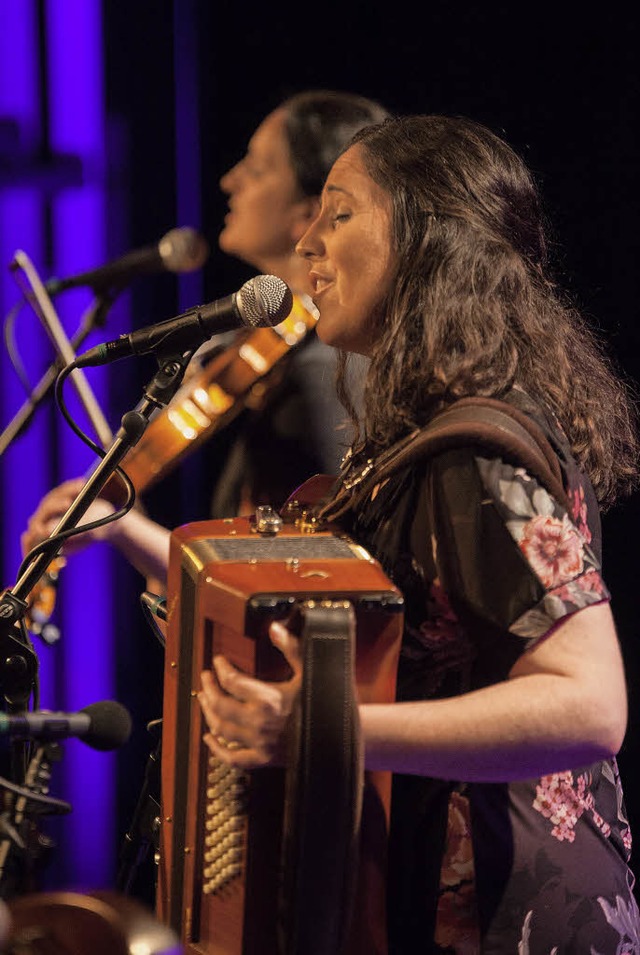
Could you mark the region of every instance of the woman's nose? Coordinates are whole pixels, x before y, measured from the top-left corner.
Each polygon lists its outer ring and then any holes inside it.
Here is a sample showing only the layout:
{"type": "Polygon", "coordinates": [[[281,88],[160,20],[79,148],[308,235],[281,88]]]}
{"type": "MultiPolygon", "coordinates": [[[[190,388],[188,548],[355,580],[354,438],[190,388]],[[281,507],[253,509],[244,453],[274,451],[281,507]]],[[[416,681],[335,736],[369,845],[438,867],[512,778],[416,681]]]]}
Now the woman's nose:
{"type": "Polygon", "coordinates": [[[295,247],[295,251],[298,256],[303,258],[308,259],[312,258],[313,254],[311,250],[307,246],[306,248],[301,240],[295,247]]]}
{"type": "Polygon", "coordinates": [[[295,250],[297,255],[305,259],[310,259],[317,255],[317,243],[314,236],[314,227],[311,225],[296,244],[295,250]]]}
{"type": "Polygon", "coordinates": [[[236,177],[236,172],[238,168],[239,164],[236,164],[224,173],[219,180],[220,189],[227,194],[233,190],[236,177]]]}

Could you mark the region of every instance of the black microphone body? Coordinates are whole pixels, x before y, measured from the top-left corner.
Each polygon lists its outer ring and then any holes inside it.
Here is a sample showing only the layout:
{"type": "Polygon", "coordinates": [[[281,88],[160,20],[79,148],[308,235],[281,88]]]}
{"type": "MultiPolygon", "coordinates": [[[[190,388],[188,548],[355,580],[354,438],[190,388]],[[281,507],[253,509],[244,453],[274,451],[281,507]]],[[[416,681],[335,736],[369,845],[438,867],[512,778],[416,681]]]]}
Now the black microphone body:
{"type": "Polygon", "coordinates": [[[76,367],[102,365],[125,357],[155,353],[166,356],[176,356],[198,347],[214,335],[244,326],[255,327],[270,327],[278,324],[288,316],[293,304],[293,296],[287,285],[278,277],[270,275],[260,275],[246,282],[239,291],[217,301],[191,309],[181,315],[156,324],[147,326],[95,347],[80,355],[74,363],[76,367]]]}
{"type": "Polygon", "coordinates": [[[76,736],[92,748],[105,751],[117,748],[128,740],[132,727],[131,717],[128,710],[122,705],[114,701],[102,701],[88,706],[76,713],[37,711],[8,715],[0,712],[0,736],[7,735],[13,738],[23,739],[28,738],[46,741],[52,741],[76,736]]]}
{"type": "Polygon", "coordinates": [[[111,262],[68,278],[52,278],[45,283],[45,287],[50,295],[72,288],[87,286],[97,291],[104,291],[113,287],[119,288],[136,276],[164,271],[178,273],[193,271],[201,267],[207,259],[209,252],[208,244],[202,235],[190,227],[182,227],[171,230],[157,244],[132,251],[111,262]]]}

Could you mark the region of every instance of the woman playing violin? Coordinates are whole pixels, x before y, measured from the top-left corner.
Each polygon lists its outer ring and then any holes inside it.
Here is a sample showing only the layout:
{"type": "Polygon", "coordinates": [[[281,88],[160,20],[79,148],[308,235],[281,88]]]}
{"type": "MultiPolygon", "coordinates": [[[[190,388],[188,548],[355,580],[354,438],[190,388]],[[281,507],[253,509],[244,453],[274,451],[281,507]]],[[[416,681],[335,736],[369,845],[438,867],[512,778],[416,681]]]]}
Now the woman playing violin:
{"type": "MultiPolygon", "coordinates": [[[[318,317],[309,295],[308,265],[294,253],[296,244],[317,213],[323,181],[336,154],[355,131],[386,116],[384,108],[372,100],[347,92],[312,90],[293,95],[268,115],[252,135],[245,156],[220,178],[220,186],[228,198],[228,210],[219,239],[219,248],[262,272],[283,278],[295,295],[296,307],[318,317]]],[[[335,350],[318,340],[313,329],[277,369],[278,385],[265,390],[265,400],[244,409],[234,423],[234,441],[213,493],[211,517],[250,512],[258,503],[280,504],[298,484],[315,473],[336,473],[349,439],[344,420],[344,409],[335,396],[335,350]]],[[[146,577],[165,581],[170,532],[135,509],[118,521],[70,539],[63,551],[67,556],[95,541],[108,540],[146,577]]],[[[24,552],[49,535],[85,483],[81,478],[65,482],[44,496],[21,539],[24,552]]],[[[85,523],[113,512],[112,505],[100,499],[87,512],[85,523]]]]}

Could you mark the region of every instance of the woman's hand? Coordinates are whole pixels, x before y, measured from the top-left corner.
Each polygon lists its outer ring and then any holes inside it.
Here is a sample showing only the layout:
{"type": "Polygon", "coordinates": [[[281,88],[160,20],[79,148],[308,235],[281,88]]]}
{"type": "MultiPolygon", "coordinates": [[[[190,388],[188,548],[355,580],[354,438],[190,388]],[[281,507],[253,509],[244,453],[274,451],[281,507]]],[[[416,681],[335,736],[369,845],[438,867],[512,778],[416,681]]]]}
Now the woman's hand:
{"type": "Polygon", "coordinates": [[[213,659],[214,671],[202,672],[202,689],[197,696],[208,727],[204,740],[211,752],[223,762],[246,770],[271,765],[285,765],[289,719],[301,687],[302,671],[298,639],[280,623],[274,621],[269,628],[270,640],[283,654],[291,668],[292,676],[285,681],[270,683],[252,678],[235,667],[224,657],[218,656],[213,659]]]}
{"type": "MultiPolygon", "coordinates": [[[[86,482],[86,478],[76,478],[62,483],[44,496],[28,523],[27,527],[21,536],[22,556],[26,556],[33,547],[49,537],[61,519],[75,500],[86,482]]],[[[62,550],[63,555],[70,555],[97,541],[107,539],[110,524],[85,533],[73,536],[66,541],[62,550]]],[[[81,523],[85,524],[108,516],[114,512],[114,505],[99,497],[88,509],[81,519],[81,523]]]]}

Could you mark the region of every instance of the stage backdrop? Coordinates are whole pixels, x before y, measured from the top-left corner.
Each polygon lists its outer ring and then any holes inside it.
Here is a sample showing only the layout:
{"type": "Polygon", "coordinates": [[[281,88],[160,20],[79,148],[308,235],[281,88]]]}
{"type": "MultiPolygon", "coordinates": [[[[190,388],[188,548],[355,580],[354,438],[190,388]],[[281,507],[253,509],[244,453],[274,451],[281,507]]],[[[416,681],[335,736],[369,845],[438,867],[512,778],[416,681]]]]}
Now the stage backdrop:
{"type": "MultiPolygon", "coordinates": [[[[558,277],[603,332],[623,373],[638,380],[638,114],[638,16],[634,8],[622,19],[613,8],[577,18],[556,4],[551,19],[536,7],[524,24],[506,4],[461,7],[438,1],[421,7],[419,21],[408,3],[345,4],[313,14],[309,27],[298,5],[169,0],[130,4],[82,0],[0,0],[0,296],[6,340],[0,347],[0,426],[9,442],[0,459],[2,586],[13,586],[20,566],[20,533],[42,494],[63,478],[85,473],[94,456],[69,429],[51,395],[41,402],[18,437],[10,437],[26,401],[23,378],[37,383],[54,355],[50,340],[30,307],[16,308],[21,296],[10,265],[18,249],[28,254],[41,277],[67,276],[154,243],[173,227],[187,225],[203,231],[213,249],[204,270],[179,279],[167,274],[136,279],[108,309],[103,327],[92,331],[87,346],[235,291],[251,273],[216,251],[216,239],[226,207],[217,183],[222,173],[241,156],[254,127],[284,96],[308,87],[348,89],[380,99],[391,111],[461,113],[488,124],[520,150],[538,177],[548,205],[558,277]],[[25,370],[16,372],[16,352],[25,370]]],[[[154,739],[146,725],[161,716],[162,649],[145,622],[138,601],[145,583],[117,557],[98,548],[70,561],[62,573],[54,617],[60,633],[57,643],[35,642],[41,670],[41,706],[70,711],[104,698],[118,699],[130,709],[135,722],[131,741],[115,754],[96,753],[79,741],[68,741],[51,783],[52,793],[70,801],[74,811],[62,821],[44,820],[58,840],[46,878],[52,883],[84,887],[111,883],[118,868],[118,850],[137,801],[154,739]]],[[[640,748],[635,534],[639,528],[637,498],[605,516],[605,568],[628,667],[630,695],[629,731],[620,757],[632,823],[640,828],[640,785],[633,774],[640,748]]],[[[152,517],[176,524],[207,517],[212,479],[223,452],[222,441],[194,456],[144,499],[152,517]]],[[[127,360],[86,374],[112,430],[138,401],[155,368],[152,358],[127,360]]],[[[86,289],[56,297],[55,305],[70,336],[93,301],[86,289]]],[[[70,408],[88,430],[71,387],[66,387],[70,408]]],[[[139,892],[148,896],[150,873],[141,871],[139,892]]]]}

